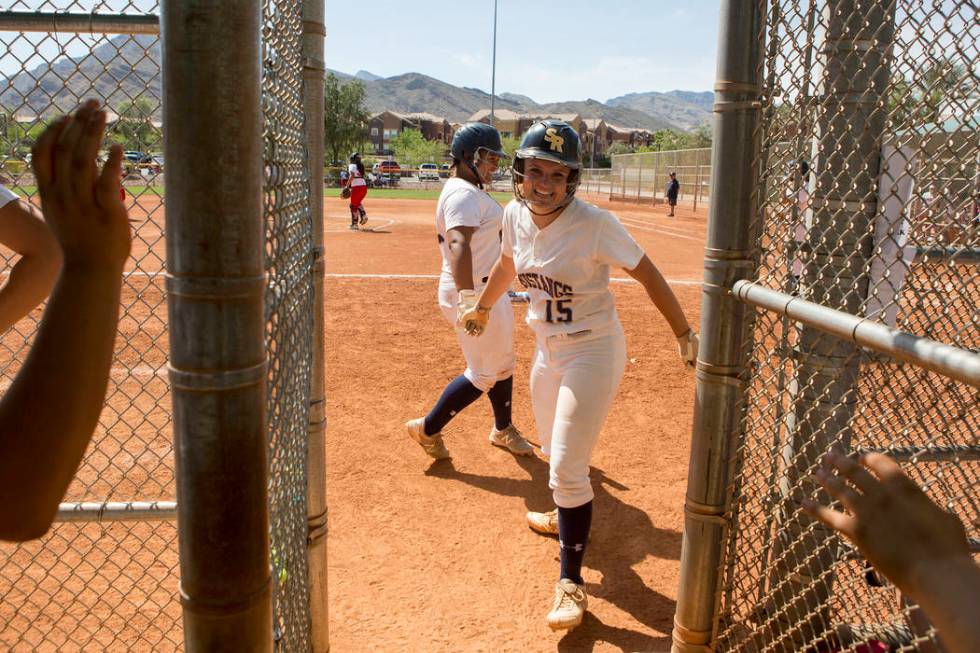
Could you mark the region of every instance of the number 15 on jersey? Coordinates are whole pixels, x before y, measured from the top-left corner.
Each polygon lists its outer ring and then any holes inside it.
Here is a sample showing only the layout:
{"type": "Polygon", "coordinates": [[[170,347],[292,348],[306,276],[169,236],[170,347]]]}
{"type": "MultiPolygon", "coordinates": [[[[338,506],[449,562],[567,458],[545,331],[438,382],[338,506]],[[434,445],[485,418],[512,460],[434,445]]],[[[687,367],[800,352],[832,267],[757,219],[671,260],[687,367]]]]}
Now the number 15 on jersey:
{"type": "Polygon", "coordinates": [[[571,322],[573,318],[572,313],[572,309],[568,304],[573,300],[569,299],[550,299],[545,301],[546,307],[546,322],[551,323],[564,323],[571,322]]]}

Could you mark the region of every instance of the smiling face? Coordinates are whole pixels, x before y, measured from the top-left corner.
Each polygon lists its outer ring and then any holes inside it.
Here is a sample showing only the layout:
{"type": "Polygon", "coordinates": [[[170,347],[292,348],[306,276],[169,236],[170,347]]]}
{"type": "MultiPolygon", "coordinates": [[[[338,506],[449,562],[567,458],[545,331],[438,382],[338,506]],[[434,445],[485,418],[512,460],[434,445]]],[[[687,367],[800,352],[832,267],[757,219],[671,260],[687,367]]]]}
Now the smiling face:
{"type": "Polygon", "coordinates": [[[524,174],[522,184],[522,191],[527,202],[536,213],[547,213],[558,209],[566,198],[568,179],[572,169],[562,164],[545,159],[529,158],[524,161],[524,174]]]}
{"type": "Polygon", "coordinates": [[[476,167],[482,183],[488,184],[492,181],[493,177],[499,166],[500,158],[496,153],[481,149],[476,167]]]}

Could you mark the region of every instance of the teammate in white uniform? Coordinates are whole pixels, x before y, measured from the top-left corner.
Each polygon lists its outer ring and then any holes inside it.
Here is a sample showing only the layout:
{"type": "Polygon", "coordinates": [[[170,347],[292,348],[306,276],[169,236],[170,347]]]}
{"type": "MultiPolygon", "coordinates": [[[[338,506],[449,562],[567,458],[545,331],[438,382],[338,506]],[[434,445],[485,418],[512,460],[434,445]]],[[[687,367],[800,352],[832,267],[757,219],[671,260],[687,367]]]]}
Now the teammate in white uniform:
{"type": "Polygon", "coordinates": [[[561,569],[553,603],[546,622],[554,629],[572,628],[581,623],[587,603],[581,567],[591,523],[593,492],[588,474],[591,455],[621,379],[626,363],[625,337],[608,286],[611,267],[621,268],[641,283],[676,335],[684,362],[694,365],[698,343],[678,302],[662,275],[613,214],[573,197],[579,181],[579,137],[573,128],[562,121],[547,120],[533,124],[524,137],[513,162],[515,199],[506,206],[503,222],[501,254],[475,307],[459,318],[467,332],[477,336],[485,332],[515,275],[528,292],[530,303],[526,320],[535,333],[537,346],[530,380],[533,408],[543,453],[550,458],[549,483],[557,509],[550,513],[528,513],[527,520],[535,531],[559,535],[561,569]]]}
{"type": "Polygon", "coordinates": [[[57,240],[42,218],[39,210],[27,202],[21,201],[19,196],[0,184],[0,243],[17,253],[20,257],[16,264],[11,268],[6,282],[0,292],[0,332],[4,331],[26,315],[46,298],[54,285],[61,269],[62,253],[57,240]]]}
{"type": "Polygon", "coordinates": [[[477,292],[482,289],[500,253],[500,229],[503,209],[482,187],[490,182],[503,153],[499,133],[491,126],[481,123],[469,123],[459,129],[451,145],[454,174],[444,185],[436,209],[437,234],[443,261],[439,284],[438,301],[444,317],[454,328],[467,365],[464,373],[450,382],[433,408],[425,417],[406,422],[409,435],[419,443],[429,456],[439,459],[451,457],[443,442],[441,431],[457,413],[486,393],[492,405],[495,425],[490,432],[490,442],[517,455],[531,455],[534,451],[511,422],[511,405],[515,356],[513,352],[513,313],[507,295],[501,296],[496,303],[493,317],[486,325],[486,337],[478,340],[467,336],[457,324],[459,315],[475,305],[477,292]]]}

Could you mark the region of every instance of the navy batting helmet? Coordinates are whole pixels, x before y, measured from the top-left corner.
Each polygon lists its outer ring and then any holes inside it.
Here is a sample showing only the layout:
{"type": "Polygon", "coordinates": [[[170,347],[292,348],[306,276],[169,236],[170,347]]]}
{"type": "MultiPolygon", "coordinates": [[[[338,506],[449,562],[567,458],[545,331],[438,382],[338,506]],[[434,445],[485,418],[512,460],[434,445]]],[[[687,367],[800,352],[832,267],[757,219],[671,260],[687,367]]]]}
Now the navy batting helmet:
{"type": "Polygon", "coordinates": [[[465,123],[454,135],[450,148],[452,157],[458,161],[472,161],[481,149],[496,154],[501,157],[506,156],[503,149],[499,132],[493,127],[487,124],[479,122],[465,123]]]}
{"type": "Polygon", "coordinates": [[[350,155],[349,160],[352,163],[356,163],[356,161],[360,158],[360,154],[359,152],[355,152],[350,155]]]}
{"type": "Polygon", "coordinates": [[[558,163],[570,169],[567,181],[565,198],[560,205],[561,208],[571,202],[579,184],[580,177],[579,170],[581,166],[580,158],[581,144],[578,134],[572,126],[560,120],[547,119],[533,124],[525,134],[514,156],[512,181],[515,196],[521,201],[526,203],[521,186],[524,175],[524,159],[543,159],[558,163]]]}

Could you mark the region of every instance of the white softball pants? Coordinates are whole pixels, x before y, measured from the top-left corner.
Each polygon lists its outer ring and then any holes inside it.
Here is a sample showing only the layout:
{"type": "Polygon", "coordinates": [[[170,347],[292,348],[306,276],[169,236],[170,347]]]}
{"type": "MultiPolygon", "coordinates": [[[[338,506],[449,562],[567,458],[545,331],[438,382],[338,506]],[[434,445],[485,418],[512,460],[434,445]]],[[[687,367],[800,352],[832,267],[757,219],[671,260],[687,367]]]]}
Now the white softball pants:
{"type": "Polygon", "coordinates": [[[556,505],[563,508],[574,508],[589,502],[595,497],[589,477],[589,465],[592,453],[624,372],[626,359],[625,337],[619,321],[604,329],[581,335],[539,337],[530,378],[533,411],[543,452],[550,457],[549,485],[556,505]]]}
{"type": "Polygon", "coordinates": [[[513,309],[509,297],[505,292],[492,308],[487,327],[482,335],[478,337],[467,335],[463,329],[457,326],[456,290],[452,289],[451,298],[448,293],[440,292],[440,308],[445,319],[453,326],[467,366],[464,375],[475,387],[483,392],[489,391],[498,381],[506,379],[513,375],[515,366],[515,357],[513,347],[513,334],[514,324],[513,309]]]}

